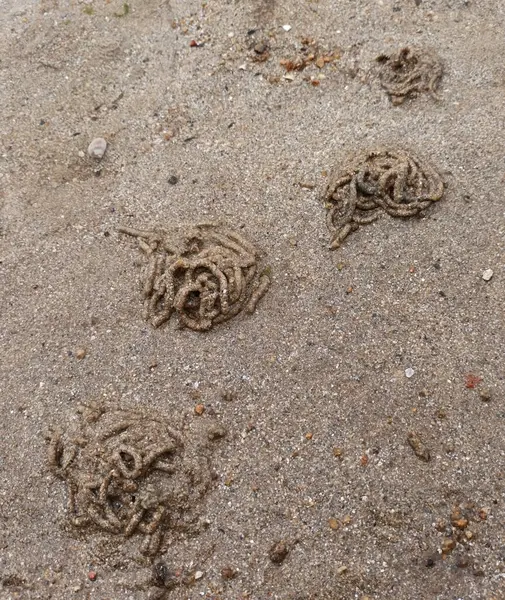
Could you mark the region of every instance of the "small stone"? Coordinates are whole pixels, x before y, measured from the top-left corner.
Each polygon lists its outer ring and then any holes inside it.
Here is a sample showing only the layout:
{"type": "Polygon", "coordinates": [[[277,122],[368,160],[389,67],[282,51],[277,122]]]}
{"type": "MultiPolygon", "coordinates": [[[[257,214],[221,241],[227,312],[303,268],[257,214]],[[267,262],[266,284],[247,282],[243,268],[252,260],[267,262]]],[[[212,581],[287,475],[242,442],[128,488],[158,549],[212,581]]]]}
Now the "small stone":
{"type": "Polygon", "coordinates": [[[459,568],[466,568],[468,567],[470,562],[468,557],[463,555],[462,555],[458,557],[456,561],[456,566],[459,568]]]}
{"type": "Polygon", "coordinates": [[[204,574],[202,571],[196,571],[196,572],[193,579],[198,580],[202,578],[203,578],[204,574]]]}
{"type": "Polygon", "coordinates": [[[195,414],[199,416],[203,415],[203,414],[205,411],[205,406],[202,404],[197,404],[194,409],[195,414]]]}
{"type": "Polygon", "coordinates": [[[339,527],[339,523],[337,519],[333,517],[331,519],[330,517],[328,521],[329,527],[333,530],[337,530],[339,527]]]}
{"type": "Polygon", "coordinates": [[[292,27],[289,25],[287,24],[282,26],[283,30],[287,32],[291,30],[292,27]]]}
{"type": "Polygon", "coordinates": [[[289,552],[289,549],[284,541],[278,541],[280,542],[275,542],[269,551],[269,557],[272,562],[276,564],[281,564],[286,558],[289,552]]]}
{"type": "Polygon", "coordinates": [[[82,150],[78,152],[78,156],[81,158],[84,158],[85,156],[85,154],[82,150]]]}
{"type": "Polygon", "coordinates": [[[261,54],[265,53],[268,49],[268,46],[264,43],[257,43],[253,48],[255,53],[257,54],[261,54]]]}
{"type": "Polygon", "coordinates": [[[428,462],[430,459],[430,454],[429,450],[416,432],[410,432],[407,437],[408,442],[417,457],[421,460],[428,462]]]}
{"type": "Polygon", "coordinates": [[[234,569],[229,566],[228,566],[221,568],[221,577],[226,580],[230,580],[234,579],[237,575],[237,573],[234,569]]]}
{"type": "Polygon", "coordinates": [[[474,535],[472,531],[468,530],[465,531],[465,536],[467,540],[469,540],[473,539],[474,535]]]}
{"type": "Polygon", "coordinates": [[[171,185],[175,185],[178,183],[179,179],[176,175],[171,175],[168,180],[168,183],[171,185]]]}
{"type": "Polygon", "coordinates": [[[313,434],[311,432],[307,432],[305,435],[305,437],[307,440],[311,440],[313,438],[313,434]]]}
{"type": "Polygon", "coordinates": [[[348,569],[348,567],[344,565],[341,565],[337,570],[337,574],[340,575],[344,574],[348,569]]]}
{"type": "Polygon", "coordinates": [[[91,141],[88,147],[87,151],[89,156],[96,159],[102,159],[106,151],[107,147],[107,141],[103,138],[96,138],[91,141]]]}
{"type": "Polygon", "coordinates": [[[414,374],[414,370],[410,367],[405,370],[405,375],[407,378],[411,378],[414,374]]]}
{"type": "Polygon", "coordinates": [[[91,581],[95,581],[97,578],[97,574],[96,572],[91,570],[91,571],[88,572],[88,579],[91,581]]]}
{"type": "Polygon", "coordinates": [[[176,573],[173,569],[169,568],[165,562],[158,562],[153,565],[152,570],[152,579],[155,586],[168,589],[170,590],[175,588],[179,583],[178,578],[176,573]]]}
{"type": "Polygon", "coordinates": [[[486,269],[482,274],[482,279],[485,281],[490,281],[492,278],[494,274],[493,270],[491,269],[486,269]]]}
{"type": "Polygon", "coordinates": [[[296,76],[292,73],[287,73],[282,77],[286,80],[290,81],[294,81],[295,77],[296,76]]]}
{"type": "Polygon", "coordinates": [[[454,539],[450,538],[445,538],[442,544],[442,553],[444,554],[448,554],[452,552],[456,546],[456,543],[454,539]]]}
{"type": "Polygon", "coordinates": [[[453,526],[459,529],[465,529],[468,525],[468,520],[464,518],[462,518],[455,521],[453,521],[453,526]]]}
{"type": "Polygon", "coordinates": [[[489,389],[485,388],[482,388],[479,393],[480,399],[484,402],[489,402],[491,399],[491,393],[489,389]]]}
{"type": "Polygon", "coordinates": [[[436,561],[436,557],[434,556],[430,556],[426,558],[425,562],[425,566],[429,568],[435,566],[436,561]]]}
{"type": "Polygon", "coordinates": [[[319,56],[315,62],[316,66],[320,69],[324,67],[325,63],[324,58],[319,56]]]}
{"type": "Polygon", "coordinates": [[[75,353],[75,357],[80,360],[84,359],[86,355],[86,349],[84,348],[78,348],[75,353]]]}
{"type": "Polygon", "coordinates": [[[343,454],[343,452],[342,448],[336,447],[334,448],[333,449],[333,455],[338,458],[342,458],[343,454]]]}
{"type": "Polygon", "coordinates": [[[227,432],[226,431],[225,427],[219,424],[214,424],[209,427],[207,434],[210,441],[215,441],[219,439],[221,439],[225,437],[227,432]]]}

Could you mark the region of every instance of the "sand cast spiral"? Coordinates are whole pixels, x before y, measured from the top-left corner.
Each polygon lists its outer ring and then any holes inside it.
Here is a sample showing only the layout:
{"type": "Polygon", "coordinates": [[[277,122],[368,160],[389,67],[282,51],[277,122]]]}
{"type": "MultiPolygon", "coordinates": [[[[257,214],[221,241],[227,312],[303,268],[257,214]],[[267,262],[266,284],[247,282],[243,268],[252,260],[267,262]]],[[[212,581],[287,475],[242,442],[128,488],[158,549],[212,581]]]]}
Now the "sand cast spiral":
{"type": "Polygon", "coordinates": [[[145,317],[154,327],[158,327],[170,319],[173,314],[177,314],[181,325],[197,331],[206,331],[216,324],[226,321],[241,312],[252,313],[270,285],[268,269],[259,270],[259,253],[243,236],[232,230],[213,223],[203,223],[198,225],[161,230],[145,231],[123,226],[118,228],[120,232],[136,237],[139,241],[140,248],[149,260],[143,274],[143,288],[145,317]]]}
{"type": "Polygon", "coordinates": [[[165,531],[184,531],[194,519],[193,509],[208,489],[212,479],[207,453],[202,445],[197,451],[188,446],[181,433],[159,417],[129,410],[105,411],[94,406],[85,409],[82,423],[77,431],[56,429],[50,437],[48,451],[49,464],[53,474],[66,482],[68,493],[67,517],[72,526],[84,532],[99,531],[126,539],[135,536],[141,536],[140,551],[147,556],[154,556],[161,546],[165,531]]]}
{"type": "Polygon", "coordinates": [[[437,56],[430,51],[411,47],[404,47],[396,52],[389,54],[383,54],[376,58],[381,66],[379,76],[381,84],[389,95],[392,103],[396,105],[402,104],[407,97],[412,97],[420,93],[427,92],[436,98],[436,92],[443,73],[442,64],[437,56]]]}
{"type": "Polygon", "coordinates": [[[432,203],[441,199],[444,189],[442,180],[436,171],[427,164],[405,151],[386,149],[376,149],[364,153],[355,158],[348,167],[335,170],[331,177],[324,195],[327,212],[327,225],[332,237],[330,245],[332,249],[338,248],[348,235],[363,225],[373,222],[384,212],[394,217],[408,217],[416,215],[432,203]]]}

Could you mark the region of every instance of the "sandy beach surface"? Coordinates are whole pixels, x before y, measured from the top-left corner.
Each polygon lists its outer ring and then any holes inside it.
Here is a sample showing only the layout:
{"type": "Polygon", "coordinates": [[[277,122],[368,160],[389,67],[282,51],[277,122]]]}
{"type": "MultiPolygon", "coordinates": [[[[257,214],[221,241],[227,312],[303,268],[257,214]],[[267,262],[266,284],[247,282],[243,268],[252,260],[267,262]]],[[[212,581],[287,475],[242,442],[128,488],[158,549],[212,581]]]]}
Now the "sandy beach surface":
{"type": "Polygon", "coordinates": [[[505,598],[505,359],[505,62],[505,3],[501,0],[43,0],[0,1],[0,599],[16,599],[415,600],[499,600],[505,598]],[[144,319],[141,277],[147,260],[136,239],[117,228],[166,229],[210,221],[237,232],[259,252],[243,252],[271,282],[255,309],[199,332],[178,325],[175,315],[157,329],[144,319]],[[378,147],[406,151],[433,167],[444,183],[444,197],[410,219],[385,215],[351,233],[337,250],[330,250],[324,194],[329,180],[355,155],[378,147]],[[417,47],[438,58],[444,71],[435,95],[423,92],[394,103],[381,84],[379,57],[406,47],[417,47]],[[103,158],[91,157],[87,147],[97,137],[108,143],[103,158]]]}

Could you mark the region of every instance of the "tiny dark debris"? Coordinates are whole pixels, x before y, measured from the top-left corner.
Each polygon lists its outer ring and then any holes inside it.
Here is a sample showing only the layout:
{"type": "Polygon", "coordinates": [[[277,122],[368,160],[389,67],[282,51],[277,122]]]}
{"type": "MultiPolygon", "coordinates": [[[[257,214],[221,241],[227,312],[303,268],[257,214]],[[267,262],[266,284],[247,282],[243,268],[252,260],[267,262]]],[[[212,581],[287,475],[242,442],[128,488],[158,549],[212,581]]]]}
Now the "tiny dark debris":
{"type": "Polygon", "coordinates": [[[287,544],[283,541],[278,541],[273,544],[269,551],[269,557],[271,561],[275,564],[281,564],[286,558],[289,552],[287,544]]]}
{"type": "Polygon", "coordinates": [[[152,577],[154,585],[158,587],[163,587],[168,589],[172,589],[176,587],[179,582],[176,575],[174,570],[170,569],[165,562],[160,561],[154,564],[152,568],[152,577]]]}
{"type": "Polygon", "coordinates": [[[3,587],[7,588],[20,587],[24,587],[26,583],[24,579],[15,574],[10,574],[12,575],[7,575],[1,579],[1,584],[2,582],[3,587]]]}
{"type": "Polygon", "coordinates": [[[221,569],[221,577],[225,580],[230,580],[234,579],[237,575],[237,571],[231,567],[230,566],[226,566],[221,569]]]}

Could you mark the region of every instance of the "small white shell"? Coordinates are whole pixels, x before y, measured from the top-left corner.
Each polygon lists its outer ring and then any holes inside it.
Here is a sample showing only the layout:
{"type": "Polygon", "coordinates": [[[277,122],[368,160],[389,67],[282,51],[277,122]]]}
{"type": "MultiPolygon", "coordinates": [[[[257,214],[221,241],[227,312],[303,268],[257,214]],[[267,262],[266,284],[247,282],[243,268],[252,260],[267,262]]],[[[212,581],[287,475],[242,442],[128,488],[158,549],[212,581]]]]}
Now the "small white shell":
{"type": "Polygon", "coordinates": [[[87,151],[89,156],[96,159],[102,159],[106,151],[107,145],[107,141],[103,138],[96,138],[91,141],[88,147],[87,151]]]}

